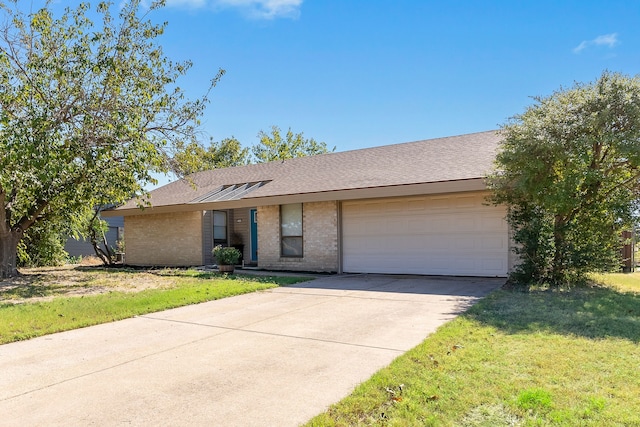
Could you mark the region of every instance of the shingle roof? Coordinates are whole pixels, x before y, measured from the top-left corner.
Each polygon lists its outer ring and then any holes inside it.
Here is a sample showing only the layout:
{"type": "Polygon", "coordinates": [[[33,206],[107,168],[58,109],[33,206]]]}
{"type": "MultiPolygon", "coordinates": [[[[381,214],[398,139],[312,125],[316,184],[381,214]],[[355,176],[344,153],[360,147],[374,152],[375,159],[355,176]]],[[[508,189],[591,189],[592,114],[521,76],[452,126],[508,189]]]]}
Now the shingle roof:
{"type": "MultiPolygon", "coordinates": [[[[263,183],[240,195],[243,200],[255,198],[348,190],[484,178],[491,170],[500,138],[496,131],[478,133],[340,152],[273,162],[199,172],[189,177],[193,185],[185,180],[176,181],[150,192],[150,201],[153,207],[196,203],[202,202],[227,186],[263,183]]],[[[117,210],[136,208],[137,204],[133,199],[117,210]]]]}

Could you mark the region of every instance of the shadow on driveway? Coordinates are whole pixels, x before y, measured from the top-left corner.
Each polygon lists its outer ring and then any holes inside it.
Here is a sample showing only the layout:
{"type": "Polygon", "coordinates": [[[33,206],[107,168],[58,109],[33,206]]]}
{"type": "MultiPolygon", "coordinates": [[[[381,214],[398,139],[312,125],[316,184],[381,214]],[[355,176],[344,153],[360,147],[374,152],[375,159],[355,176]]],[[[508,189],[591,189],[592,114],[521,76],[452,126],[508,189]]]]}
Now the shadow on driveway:
{"type": "Polygon", "coordinates": [[[311,281],[299,283],[278,288],[274,292],[314,294],[329,296],[368,299],[376,299],[392,301],[406,301],[429,304],[442,314],[453,315],[461,314],[481,298],[504,285],[506,278],[460,277],[404,275],[363,274],[342,274],[344,275],[323,276],[311,281]],[[446,306],[447,310],[441,311],[446,306]]]}
{"type": "Polygon", "coordinates": [[[344,274],[333,276],[322,276],[315,280],[286,286],[286,288],[315,289],[355,291],[367,291],[425,295],[449,295],[475,297],[482,297],[505,284],[506,278],[466,277],[438,276],[398,275],[370,274],[344,274]]]}

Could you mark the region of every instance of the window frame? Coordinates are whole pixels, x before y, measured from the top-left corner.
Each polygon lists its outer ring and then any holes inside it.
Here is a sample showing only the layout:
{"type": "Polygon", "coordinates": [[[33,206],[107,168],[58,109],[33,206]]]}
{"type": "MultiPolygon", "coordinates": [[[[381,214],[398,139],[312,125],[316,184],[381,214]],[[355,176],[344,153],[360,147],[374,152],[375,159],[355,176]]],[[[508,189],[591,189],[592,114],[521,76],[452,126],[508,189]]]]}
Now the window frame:
{"type": "Polygon", "coordinates": [[[280,250],[280,256],[283,258],[304,258],[304,208],[303,203],[291,203],[293,204],[280,205],[279,212],[280,250]],[[285,225],[283,222],[284,217],[283,212],[283,207],[290,207],[293,206],[299,206],[300,235],[293,235],[289,234],[285,235],[284,230],[285,225]],[[297,243],[299,240],[300,254],[294,254],[286,253],[285,248],[285,239],[290,241],[294,238],[297,243]]]}
{"type": "MultiPolygon", "coordinates": [[[[229,240],[229,215],[228,211],[224,210],[212,210],[212,232],[213,246],[221,245],[224,246],[228,246],[229,240]],[[220,213],[224,214],[225,218],[225,222],[224,226],[225,230],[225,235],[224,239],[216,239],[216,213],[220,213]]],[[[219,227],[223,226],[217,225],[219,227]]]]}

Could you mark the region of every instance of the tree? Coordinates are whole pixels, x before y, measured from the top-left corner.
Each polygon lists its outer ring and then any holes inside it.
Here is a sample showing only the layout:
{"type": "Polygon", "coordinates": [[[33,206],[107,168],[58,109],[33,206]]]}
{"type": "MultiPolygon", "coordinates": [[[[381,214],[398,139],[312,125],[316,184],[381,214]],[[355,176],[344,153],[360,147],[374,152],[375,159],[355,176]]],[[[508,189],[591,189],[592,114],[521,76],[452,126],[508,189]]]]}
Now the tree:
{"type": "Polygon", "coordinates": [[[99,217],[100,212],[105,209],[109,208],[114,206],[106,205],[108,206],[97,206],[89,213],[84,216],[85,221],[83,225],[81,233],[78,235],[86,235],[94,250],[95,255],[102,261],[104,265],[112,265],[116,264],[116,248],[112,247],[108,241],[106,235],[109,227],[107,222],[99,217]]]}
{"type": "Polygon", "coordinates": [[[557,91],[547,98],[535,98],[536,103],[503,125],[501,131],[504,138],[497,159],[497,171],[490,179],[494,203],[508,205],[508,217],[522,262],[514,276],[517,281],[547,282],[553,285],[561,285],[583,278],[586,272],[616,269],[620,266],[620,231],[631,227],[636,219],[640,194],[640,78],[605,72],[597,81],[587,84],[576,84],[570,89],[557,91]]]}
{"type": "Polygon", "coordinates": [[[217,142],[210,140],[210,145],[206,148],[201,144],[197,142],[192,142],[188,144],[181,150],[176,153],[173,158],[174,165],[174,169],[185,175],[217,168],[245,165],[249,162],[249,148],[243,148],[238,140],[233,137],[217,142]]]}
{"type": "MultiPolygon", "coordinates": [[[[22,12],[19,0],[0,3],[4,23],[0,33],[0,278],[16,276],[16,249],[25,231],[35,224],[55,217],[65,219],[88,207],[121,202],[143,192],[145,183],[155,182],[152,173],[169,171],[172,153],[186,142],[194,142],[199,117],[208,101],[207,94],[194,101],[187,101],[177,83],[190,67],[190,62],[171,62],[157,42],[167,24],[157,25],[148,20],[148,14],[162,6],[162,2],[154,2],[142,13],[141,0],[132,0],[119,6],[118,16],[112,15],[113,2],[100,2],[93,13],[85,2],[74,9],[67,8],[59,18],[54,17],[48,1],[42,9],[32,13],[22,12]],[[100,21],[98,26],[89,18],[90,13],[100,21]]],[[[211,82],[210,91],[222,74],[222,69],[211,82]]]]}
{"type": "Polygon", "coordinates": [[[33,226],[26,230],[18,248],[18,265],[30,267],[43,266],[56,266],[63,265],[68,259],[68,254],[65,250],[65,231],[69,230],[65,221],[58,221],[50,218],[49,223],[36,222],[33,226]]]}
{"type": "Polygon", "coordinates": [[[318,142],[313,139],[305,139],[302,133],[293,134],[290,127],[283,140],[280,128],[274,125],[270,135],[261,130],[258,135],[259,143],[251,148],[254,158],[257,163],[288,159],[326,153],[335,151],[335,147],[329,151],[325,142],[318,142]]]}

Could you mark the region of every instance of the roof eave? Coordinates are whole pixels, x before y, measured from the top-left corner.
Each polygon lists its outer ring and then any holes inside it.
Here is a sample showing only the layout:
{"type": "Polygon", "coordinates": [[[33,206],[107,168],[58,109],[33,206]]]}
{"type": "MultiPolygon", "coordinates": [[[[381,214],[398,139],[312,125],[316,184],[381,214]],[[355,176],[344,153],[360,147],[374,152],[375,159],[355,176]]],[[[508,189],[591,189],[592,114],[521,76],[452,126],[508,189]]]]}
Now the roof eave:
{"type": "Polygon", "coordinates": [[[484,178],[472,178],[459,180],[409,184],[392,186],[363,188],[318,192],[281,195],[262,197],[249,197],[237,200],[191,203],[158,206],[154,207],[108,210],[100,214],[104,217],[142,215],[181,212],[230,209],[294,203],[301,203],[366,199],[377,198],[409,196],[427,194],[440,194],[475,191],[481,191],[486,189],[486,183],[484,178]]]}

